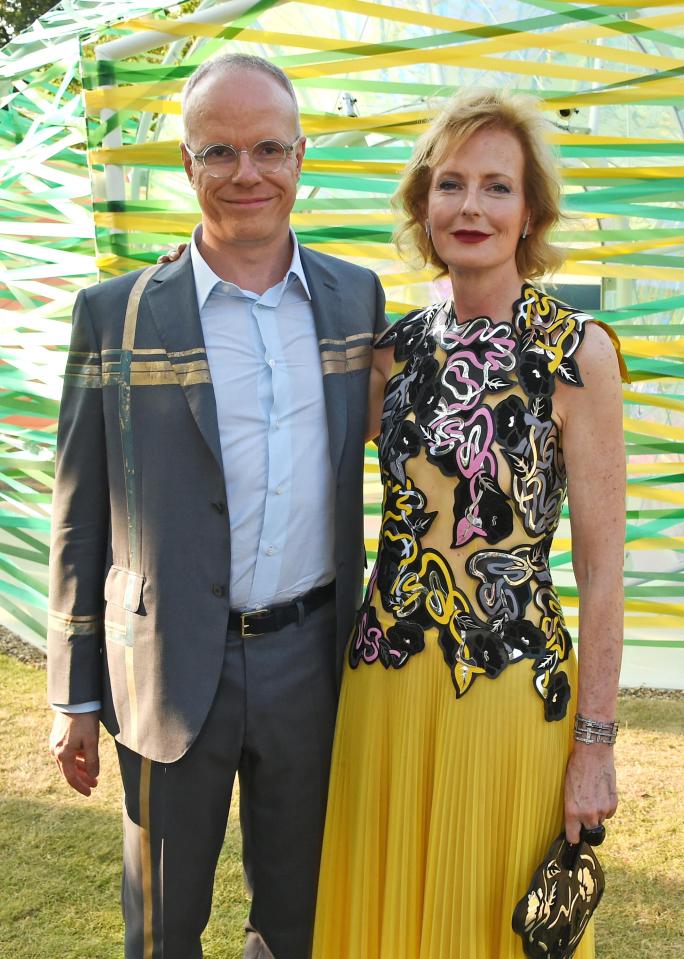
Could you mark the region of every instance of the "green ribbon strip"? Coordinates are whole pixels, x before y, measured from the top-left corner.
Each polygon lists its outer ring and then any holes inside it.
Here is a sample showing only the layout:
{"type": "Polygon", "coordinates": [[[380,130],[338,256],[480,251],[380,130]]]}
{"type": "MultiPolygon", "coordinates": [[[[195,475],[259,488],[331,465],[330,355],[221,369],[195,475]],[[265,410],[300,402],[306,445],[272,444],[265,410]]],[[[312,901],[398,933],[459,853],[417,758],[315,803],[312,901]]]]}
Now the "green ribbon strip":
{"type": "MultiPolygon", "coordinates": [[[[78,26],[68,10],[51,10],[25,44],[15,42],[0,53],[5,108],[0,113],[0,144],[4,154],[0,194],[0,252],[3,268],[3,321],[10,320],[0,348],[0,529],[3,536],[0,607],[38,635],[43,631],[48,522],[44,509],[50,498],[60,376],[69,335],[69,311],[76,289],[95,280],[94,252],[128,258],[114,269],[154,262],[167,243],[187,239],[187,227],[161,226],[121,233],[98,224],[93,240],[89,210],[127,213],[190,210],[175,162],[152,168],[151,197],[110,204],[90,195],[87,151],[101,144],[106,134],[118,129],[125,145],[136,142],[142,110],[117,110],[104,122],[100,115],[84,117],[78,69],[86,88],[146,84],[185,80],[195,68],[230,39],[237,49],[262,51],[258,44],[240,42],[244,26],[280,29],[282,14],[267,0],[227,27],[220,38],[186,44],[181,63],[160,63],[157,52],[114,63],[94,60],[90,38],[79,65],[72,52],[80,32],[104,41],[131,33],[110,19],[167,13],[164,4],[132,2],[113,5],[73,0],[69,7],[88,14],[78,26]],[[73,130],[78,142],[64,144],[73,130]]],[[[492,82],[558,102],[590,94],[603,127],[619,134],[626,116],[636,137],[645,132],[648,143],[557,143],[561,159],[591,164],[566,183],[564,206],[576,219],[605,216],[607,229],[595,230],[574,222],[553,236],[559,244],[605,245],[606,263],[657,271],[665,267],[682,269],[684,177],[657,178],[659,165],[678,165],[680,131],[676,121],[663,121],[665,107],[682,108],[681,68],[659,72],[626,65],[624,80],[589,89],[581,74],[586,58],[551,52],[558,62],[577,63],[577,79],[565,82],[542,76],[538,80],[507,74],[507,59],[539,55],[522,49],[492,57],[492,82]],[[596,174],[616,162],[626,178],[602,178],[596,174]],[[602,105],[602,96],[625,94],[625,106],[602,105]],[[629,173],[635,167],[653,168],[653,177],[629,173]],[[671,84],[650,97],[654,82],[665,80],[671,84]],[[613,257],[614,244],[628,247],[613,257]]],[[[683,47],[684,39],[677,30],[657,30],[632,22],[643,15],[641,9],[578,6],[553,0],[533,0],[531,17],[451,31],[393,24],[386,41],[371,42],[351,53],[340,44],[332,52],[264,46],[265,53],[284,65],[337,63],[340,75],[294,79],[295,86],[317,103],[316,92],[347,91],[369,96],[360,112],[388,113],[425,98],[436,104],[474,73],[458,69],[458,60],[474,39],[547,34],[569,24],[596,23],[613,32],[612,50],[636,36],[660,54],[683,47]],[[422,52],[425,65],[344,76],[347,63],[360,64],[357,57],[403,50],[422,52]],[[430,51],[457,50],[448,84],[431,82],[430,51]]],[[[684,296],[677,281],[634,279],[629,305],[595,312],[625,338],[645,337],[661,344],[658,356],[626,355],[635,383],[648,384],[648,392],[626,399],[628,411],[643,414],[645,425],[660,421],[662,413],[648,404],[657,399],[677,401],[684,365],[668,344],[684,334],[684,296]]],[[[320,221],[299,229],[299,240],[313,245],[362,244],[364,256],[375,249],[380,263],[393,225],[364,222],[364,213],[386,212],[398,178],[393,172],[309,172],[305,166],[303,188],[316,194],[296,201],[296,212],[357,213],[359,224],[320,221]]],[[[630,429],[625,436],[630,455],[673,464],[665,472],[630,477],[629,542],[648,535],[658,542],[682,524],[683,510],[658,505],[648,494],[682,485],[684,475],[673,461],[684,452],[684,443],[630,429]],[[636,508],[642,498],[654,507],[636,508]]],[[[366,130],[362,141],[343,146],[330,137],[309,138],[308,161],[404,164],[424,123],[415,123],[385,145],[370,145],[379,137],[366,130]]],[[[683,576],[656,571],[626,572],[627,596],[677,601],[683,576]]],[[[301,14],[302,34],[318,31],[318,10],[287,5],[288,31],[301,14]]],[[[684,647],[684,643],[630,639],[627,645],[684,647]]],[[[341,41],[345,38],[344,25],[357,20],[340,11],[334,20],[341,41]]],[[[388,274],[409,271],[402,263],[392,262],[383,267],[388,274]]],[[[405,290],[387,287],[388,297],[400,302],[405,290]]],[[[427,282],[412,297],[430,296],[427,282]]],[[[169,48],[181,49],[183,42],[169,36],[169,48]]],[[[559,559],[565,578],[569,555],[559,559]]],[[[100,167],[95,169],[95,189],[100,189],[100,167]]],[[[333,22],[327,9],[319,22],[333,22]]],[[[585,126],[584,107],[576,125],[585,126]]]]}

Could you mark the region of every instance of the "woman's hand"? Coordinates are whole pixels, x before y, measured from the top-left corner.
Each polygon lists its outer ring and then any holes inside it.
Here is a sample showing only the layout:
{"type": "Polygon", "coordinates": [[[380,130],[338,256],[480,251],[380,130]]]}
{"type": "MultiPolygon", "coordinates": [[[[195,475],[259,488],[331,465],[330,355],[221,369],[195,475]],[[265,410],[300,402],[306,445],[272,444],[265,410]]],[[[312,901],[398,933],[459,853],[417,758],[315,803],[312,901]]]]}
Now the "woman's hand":
{"type": "Polygon", "coordinates": [[[568,760],[565,782],[565,830],[568,841],[572,843],[578,843],[581,825],[590,828],[601,824],[604,820],[613,816],[617,807],[617,794],[613,747],[605,744],[588,744],[575,742],[573,751],[568,760]]]}
{"type": "Polygon", "coordinates": [[[157,260],[157,263],[167,263],[176,261],[182,254],[188,245],[187,243],[181,243],[177,245],[176,250],[172,250],[167,253],[160,255],[157,260]]]}

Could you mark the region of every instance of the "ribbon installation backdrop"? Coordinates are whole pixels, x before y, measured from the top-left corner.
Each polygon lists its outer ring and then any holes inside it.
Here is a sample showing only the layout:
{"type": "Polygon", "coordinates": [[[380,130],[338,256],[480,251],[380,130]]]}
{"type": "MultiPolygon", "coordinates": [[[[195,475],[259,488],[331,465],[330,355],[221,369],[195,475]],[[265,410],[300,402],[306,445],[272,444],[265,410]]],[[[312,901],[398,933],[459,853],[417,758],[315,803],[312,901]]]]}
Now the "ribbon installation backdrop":
{"type": "MultiPolygon", "coordinates": [[[[392,245],[389,200],[414,141],[445,97],[463,85],[505,86],[541,96],[561,159],[567,219],[556,239],[570,250],[566,268],[556,279],[560,292],[611,324],[620,336],[634,383],[625,389],[625,435],[629,456],[626,586],[626,646],[622,683],[684,688],[684,397],[682,393],[684,312],[684,167],[682,163],[684,6],[667,0],[605,0],[600,4],[551,0],[469,2],[319,0],[158,3],[65,0],[0,52],[0,311],[0,621],[42,645],[47,615],[46,568],[56,420],[74,296],[83,285],[153,262],[162,248],[187,239],[199,213],[179,163],[180,90],[196,65],[226,47],[268,57],[288,71],[300,99],[308,148],[293,224],[302,243],[360,262],[380,272],[393,318],[442,294],[431,272],[415,273],[399,260],[392,245]]],[[[552,561],[570,628],[577,627],[577,592],[571,572],[567,515],[555,540],[552,561]]],[[[367,548],[373,558],[380,511],[377,459],[371,446],[366,455],[367,548]]]]}

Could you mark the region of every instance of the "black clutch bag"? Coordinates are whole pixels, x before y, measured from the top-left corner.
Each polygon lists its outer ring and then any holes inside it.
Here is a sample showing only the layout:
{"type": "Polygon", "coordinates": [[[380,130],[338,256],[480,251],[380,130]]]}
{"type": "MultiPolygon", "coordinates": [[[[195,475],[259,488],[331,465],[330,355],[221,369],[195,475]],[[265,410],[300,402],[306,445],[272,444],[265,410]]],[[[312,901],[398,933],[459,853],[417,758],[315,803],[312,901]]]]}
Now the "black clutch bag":
{"type": "Polygon", "coordinates": [[[513,914],[512,927],[521,937],[525,955],[531,959],[570,959],[578,946],[588,923],[602,896],[605,886],[604,873],[592,846],[601,843],[606,831],[601,827],[600,831],[582,829],[580,843],[569,844],[563,832],[554,840],[545,858],[535,871],[528,890],[518,903],[513,914]]]}

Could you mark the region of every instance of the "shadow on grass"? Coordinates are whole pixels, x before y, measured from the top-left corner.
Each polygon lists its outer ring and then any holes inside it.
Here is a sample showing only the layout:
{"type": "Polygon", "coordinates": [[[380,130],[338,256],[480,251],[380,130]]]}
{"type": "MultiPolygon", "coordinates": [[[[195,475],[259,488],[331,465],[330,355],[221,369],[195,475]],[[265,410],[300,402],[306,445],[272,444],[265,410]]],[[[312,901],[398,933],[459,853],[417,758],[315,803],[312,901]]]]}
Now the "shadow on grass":
{"type": "Polygon", "coordinates": [[[684,882],[646,875],[643,871],[630,869],[621,864],[606,863],[606,891],[596,914],[596,959],[680,959],[684,954],[684,882]]]}
{"type": "MultiPolygon", "coordinates": [[[[0,847],[3,851],[2,894],[0,898],[0,957],[11,959],[121,959],[123,952],[123,930],[120,907],[121,849],[121,820],[117,809],[111,810],[43,800],[0,799],[0,847]]],[[[230,828],[216,877],[214,913],[204,939],[206,959],[232,959],[240,955],[243,933],[242,928],[248,907],[242,885],[239,830],[230,828]]]]}
{"type": "MultiPolygon", "coordinates": [[[[0,955],[5,959],[119,959],[123,951],[119,896],[121,839],[119,811],[43,801],[15,799],[0,802],[0,845],[3,849],[3,894],[0,898],[0,955]]],[[[607,891],[596,918],[598,959],[680,959],[684,952],[683,918],[684,882],[655,878],[605,857],[607,891]]],[[[239,831],[231,827],[217,873],[213,915],[204,942],[206,959],[237,959],[241,955],[242,925],[247,910],[239,854],[239,831]]]]}
{"type": "Polygon", "coordinates": [[[122,952],[122,933],[118,907],[121,845],[119,815],[96,809],[21,799],[11,799],[0,803],[0,841],[10,851],[3,864],[3,895],[0,901],[0,954],[13,959],[40,959],[59,956],[63,959],[120,959],[122,952]]]}
{"type": "Polygon", "coordinates": [[[624,698],[619,701],[618,716],[624,729],[639,730],[664,734],[684,734],[684,698],[670,699],[652,699],[624,698]]]}

